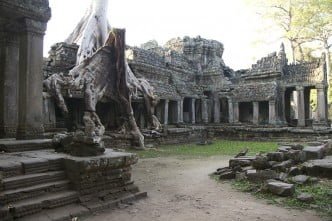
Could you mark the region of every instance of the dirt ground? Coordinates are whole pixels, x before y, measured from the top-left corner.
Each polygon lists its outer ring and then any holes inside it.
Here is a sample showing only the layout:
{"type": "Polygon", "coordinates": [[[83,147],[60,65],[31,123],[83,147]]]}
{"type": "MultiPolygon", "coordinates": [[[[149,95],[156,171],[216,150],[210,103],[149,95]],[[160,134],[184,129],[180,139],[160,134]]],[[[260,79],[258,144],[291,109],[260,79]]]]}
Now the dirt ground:
{"type": "Polygon", "coordinates": [[[249,194],[237,191],[232,188],[229,183],[217,183],[207,175],[219,167],[226,166],[228,162],[227,157],[215,157],[199,159],[186,159],[168,158],[164,158],[141,159],[135,167],[133,171],[135,181],[142,191],[148,191],[148,198],[136,202],[132,205],[121,205],[120,208],[94,215],[85,219],[91,221],[107,221],[111,220],[122,221],[184,221],[188,220],[221,221],[231,221],[242,220],[251,221],[256,220],[263,221],[315,221],[322,220],[311,211],[304,211],[289,209],[267,204],[264,200],[257,199],[249,194]]]}

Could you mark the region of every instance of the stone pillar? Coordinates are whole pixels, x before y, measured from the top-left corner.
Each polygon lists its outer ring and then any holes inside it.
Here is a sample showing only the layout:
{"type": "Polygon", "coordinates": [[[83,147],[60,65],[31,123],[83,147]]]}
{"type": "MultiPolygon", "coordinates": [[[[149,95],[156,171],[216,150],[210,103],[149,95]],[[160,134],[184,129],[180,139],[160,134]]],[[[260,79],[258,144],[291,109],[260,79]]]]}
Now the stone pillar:
{"type": "Polygon", "coordinates": [[[202,98],[202,119],[203,123],[208,123],[208,105],[207,100],[206,98],[202,98]]]}
{"type": "Polygon", "coordinates": [[[278,117],[280,122],[278,122],[282,125],[286,125],[287,124],[286,119],[286,103],[285,99],[286,93],[285,95],[286,91],[286,90],[284,87],[282,89],[281,87],[280,94],[279,98],[280,96],[278,103],[279,101],[279,106],[278,111],[279,109],[278,117]]]}
{"type": "Polygon", "coordinates": [[[220,123],[220,101],[219,97],[218,97],[214,99],[214,123],[220,123]]]}
{"type": "Polygon", "coordinates": [[[253,124],[258,125],[259,123],[259,102],[253,102],[253,124]]]}
{"type": "Polygon", "coordinates": [[[6,32],[0,32],[0,97],[0,137],[4,138],[12,137],[16,137],[16,132],[18,124],[18,82],[19,70],[18,66],[19,58],[19,38],[17,34],[6,32]]]}
{"type": "Polygon", "coordinates": [[[239,103],[237,102],[233,102],[233,114],[234,118],[233,116],[234,123],[239,123],[239,103]]]}
{"type": "Polygon", "coordinates": [[[177,103],[177,123],[183,123],[182,117],[183,119],[183,113],[182,109],[183,105],[183,100],[181,99],[182,100],[178,100],[177,103]]]}
{"type": "Polygon", "coordinates": [[[184,122],[183,117],[184,113],[183,108],[184,102],[184,98],[181,98],[180,105],[181,110],[180,113],[180,123],[183,123],[184,122]]]}
{"type": "Polygon", "coordinates": [[[20,36],[20,45],[19,68],[19,122],[17,134],[17,138],[24,139],[37,138],[41,136],[44,130],[42,122],[43,120],[43,112],[42,114],[43,103],[42,92],[43,88],[42,84],[43,78],[42,72],[43,58],[43,36],[46,29],[46,23],[40,22],[25,18],[24,21],[24,27],[20,36]]]}
{"type": "Polygon", "coordinates": [[[269,124],[274,124],[272,125],[276,124],[276,101],[274,100],[270,100],[269,103],[269,124]]]}
{"type": "Polygon", "coordinates": [[[229,119],[228,122],[230,123],[234,123],[234,116],[233,103],[231,99],[229,97],[228,99],[228,115],[229,119]]]}
{"type": "Polygon", "coordinates": [[[192,98],[191,101],[191,123],[194,124],[196,123],[195,108],[195,98],[192,98]]]}
{"type": "Polygon", "coordinates": [[[169,113],[168,115],[169,109],[169,100],[167,99],[165,100],[164,113],[164,125],[168,125],[168,117],[169,113]]]}
{"type": "Polygon", "coordinates": [[[317,119],[318,123],[327,125],[327,118],[328,120],[327,113],[327,94],[326,87],[322,84],[318,84],[320,85],[316,85],[317,93],[317,119]]]}
{"type": "Polygon", "coordinates": [[[297,95],[297,100],[298,118],[298,126],[300,127],[304,127],[305,125],[305,112],[304,95],[304,88],[302,87],[296,87],[297,95]]]}

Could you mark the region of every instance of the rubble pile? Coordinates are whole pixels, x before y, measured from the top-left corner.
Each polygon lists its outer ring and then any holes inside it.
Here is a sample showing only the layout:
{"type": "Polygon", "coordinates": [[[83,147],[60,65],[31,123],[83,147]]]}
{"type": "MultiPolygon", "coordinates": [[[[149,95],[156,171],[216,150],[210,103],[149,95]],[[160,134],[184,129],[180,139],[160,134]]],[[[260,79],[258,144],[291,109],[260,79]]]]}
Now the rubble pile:
{"type": "MultiPolygon", "coordinates": [[[[233,158],[229,160],[229,167],[219,168],[213,173],[222,180],[228,179],[247,180],[256,183],[264,183],[263,189],[278,196],[292,196],[295,192],[295,184],[299,185],[317,182],[320,178],[332,179],[332,140],[327,140],[320,142],[312,142],[304,144],[283,144],[279,146],[275,152],[271,152],[254,156],[246,156],[247,150],[243,151],[233,158]]],[[[302,201],[311,201],[313,196],[301,195],[296,198],[302,201]]]]}

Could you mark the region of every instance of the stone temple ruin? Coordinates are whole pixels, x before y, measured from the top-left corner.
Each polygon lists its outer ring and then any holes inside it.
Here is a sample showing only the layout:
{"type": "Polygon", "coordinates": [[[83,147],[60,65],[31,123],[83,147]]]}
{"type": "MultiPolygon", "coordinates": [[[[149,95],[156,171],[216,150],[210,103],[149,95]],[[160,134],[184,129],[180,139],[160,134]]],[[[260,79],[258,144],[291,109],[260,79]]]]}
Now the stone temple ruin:
{"type": "Polygon", "coordinates": [[[145,197],[146,193],[140,191],[131,178],[131,166],[137,162],[137,155],[124,152],[116,152],[109,148],[135,147],[140,149],[158,144],[183,143],[202,141],[215,137],[222,137],[242,139],[249,138],[311,138],[319,136],[329,136],[331,132],[327,115],[327,75],[323,58],[311,63],[288,64],[283,44],[279,51],[261,59],[249,69],[234,71],[223,62],[224,45],[218,41],[189,37],[171,39],[162,48],[153,40],[139,47],[125,46],[124,30],[113,30],[105,44],[90,58],[76,67],[77,45],[60,42],[52,46],[48,58],[43,58],[43,37],[51,12],[47,0],[0,0],[0,139],[0,220],[27,219],[53,220],[64,219],[86,214],[145,197]],[[310,105],[310,94],[314,89],[317,94],[317,110],[313,111],[310,105]],[[59,214],[58,207],[66,208],[67,214],[59,214]]]}
{"type": "MultiPolygon", "coordinates": [[[[290,136],[301,137],[316,136],[316,134],[326,135],[330,133],[329,121],[327,117],[327,79],[324,58],[310,63],[288,64],[283,44],[279,50],[261,59],[249,69],[236,71],[225,65],[222,57],[224,50],[223,44],[214,40],[206,40],[199,36],[195,38],[184,37],[172,39],[166,43],[164,47],[159,46],[155,41],[148,42],[140,47],[133,47],[127,46],[126,56],[130,72],[138,79],[147,83],[150,87],[157,99],[147,108],[142,90],[136,92],[132,99],[132,106],[137,125],[144,134],[146,144],[177,143],[203,139],[202,134],[208,134],[212,136],[241,137],[285,137],[290,136]],[[152,117],[156,117],[163,127],[162,133],[151,133],[151,129],[155,129],[150,122],[152,117]],[[317,109],[313,111],[310,104],[310,95],[314,90],[317,95],[317,109]]],[[[65,128],[70,129],[83,127],[82,117],[84,110],[81,94],[70,91],[70,97],[67,91],[62,91],[69,109],[70,116],[65,119],[50,96],[44,96],[44,124],[48,130],[53,131],[65,128]]],[[[49,58],[44,61],[44,77],[46,78],[57,72],[67,73],[75,65],[77,46],[64,43],[57,43],[51,49],[49,58]]],[[[97,112],[106,128],[106,132],[112,139],[106,138],[105,142],[122,146],[133,146],[130,137],[117,133],[120,127],[117,116],[120,111],[112,100],[97,103],[97,112]]]]}

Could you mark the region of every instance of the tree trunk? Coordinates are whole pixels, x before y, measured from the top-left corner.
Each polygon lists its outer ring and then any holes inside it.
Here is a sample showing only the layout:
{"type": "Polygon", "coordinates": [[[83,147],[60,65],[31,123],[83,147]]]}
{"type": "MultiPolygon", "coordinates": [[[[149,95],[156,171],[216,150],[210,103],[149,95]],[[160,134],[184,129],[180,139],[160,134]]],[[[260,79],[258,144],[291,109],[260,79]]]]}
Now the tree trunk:
{"type": "Polygon", "coordinates": [[[106,39],[107,39],[110,28],[107,18],[108,0],[91,0],[91,3],[85,14],[78,24],[74,30],[65,41],[65,42],[70,44],[75,43],[79,45],[77,57],[77,64],[79,64],[84,60],[89,57],[101,47],[104,45],[106,39]]]}
{"type": "Polygon", "coordinates": [[[114,34],[113,38],[109,38],[107,41],[108,44],[114,40],[114,44],[116,52],[115,54],[116,58],[116,71],[117,76],[116,87],[120,102],[123,106],[125,110],[124,110],[127,116],[126,117],[128,121],[128,125],[133,136],[137,144],[136,148],[140,149],[144,149],[144,137],[140,131],[136,123],[134,116],[133,110],[131,104],[131,92],[128,86],[127,81],[128,83],[126,72],[125,49],[125,30],[119,29],[113,29],[112,32],[114,34]]]}

